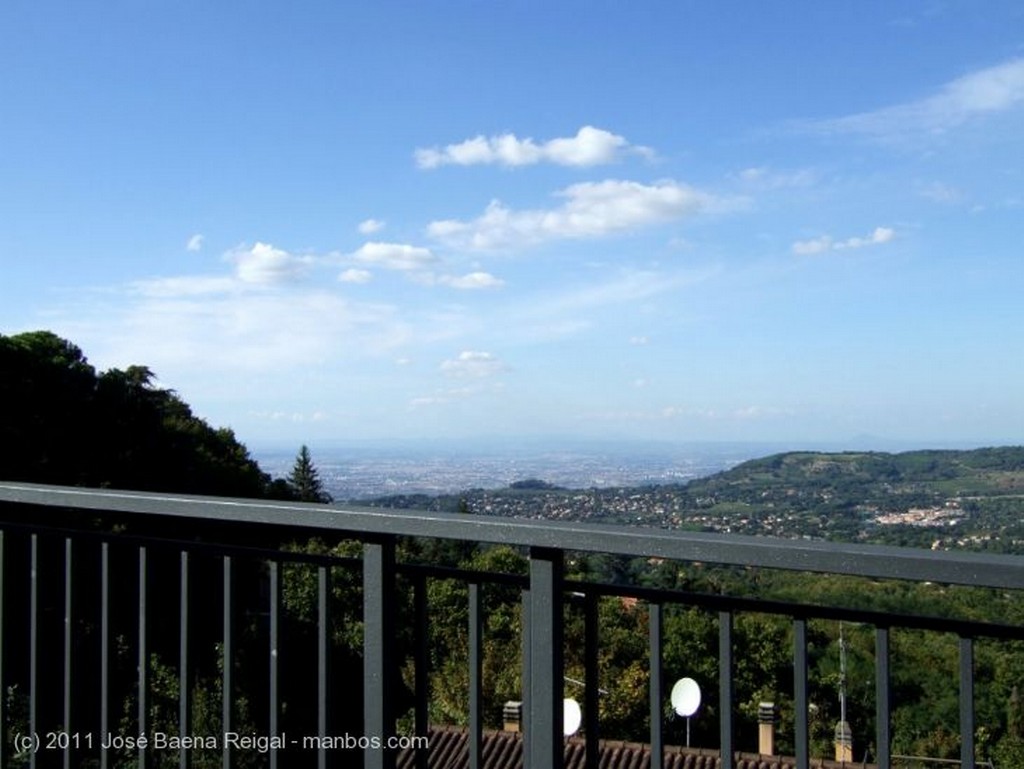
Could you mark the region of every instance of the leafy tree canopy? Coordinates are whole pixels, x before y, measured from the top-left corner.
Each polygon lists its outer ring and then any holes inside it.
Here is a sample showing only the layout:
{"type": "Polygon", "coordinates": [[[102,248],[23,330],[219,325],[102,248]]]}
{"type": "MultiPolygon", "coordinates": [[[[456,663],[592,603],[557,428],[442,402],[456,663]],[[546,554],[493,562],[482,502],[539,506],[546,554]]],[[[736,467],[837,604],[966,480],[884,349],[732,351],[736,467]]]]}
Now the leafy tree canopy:
{"type": "Polygon", "coordinates": [[[280,484],[272,484],[230,429],[213,427],[194,415],[190,407],[173,391],[156,386],[154,373],[143,365],[97,372],[77,346],[46,330],[0,337],[0,479],[101,487],[252,497],[284,494],[280,484]]]}

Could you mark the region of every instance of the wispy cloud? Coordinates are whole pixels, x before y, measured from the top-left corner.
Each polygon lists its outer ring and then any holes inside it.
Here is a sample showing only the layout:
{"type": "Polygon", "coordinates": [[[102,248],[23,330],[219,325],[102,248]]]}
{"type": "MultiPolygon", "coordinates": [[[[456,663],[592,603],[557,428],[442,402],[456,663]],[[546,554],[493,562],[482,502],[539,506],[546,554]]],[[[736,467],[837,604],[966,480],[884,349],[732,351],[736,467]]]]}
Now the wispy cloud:
{"type": "Polygon", "coordinates": [[[934,202],[948,204],[962,202],[965,197],[964,192],[960,189],[951,185],[937,182],[921,185],[918,191],[921,196],[934,202]]]}
{"type": "Polygon", "coordinates": [[[361,234],[367,235],[375,233],[385,228],[386,224],[383,220],[369,218],[359,223],[358,230],[361,234]]]}
{"type": "Polygon", "coordinates": [[[427,248],[407,244],[383,242],[368,242],[355,251],[351,256],[359,262],[392,270],[409,271],[425,268],[437,261],[436,256],[427,248]]]}
{"type": "Polygon", "coordinates": [[[831,236],[825,235],[812,239],[794,242],[791,247],[794,254],[801,255],[814,255],[832,251],[837,251],[849,249],[857,249],[869,246],[878,245],[890,242],[895,236],[895,230],[887,227],[876,227],[870,235],[862,237],[852,237],[842,240],[836,240],[831,236]]]}
{"type": "Polygon", "coordinates": [[[976,118],[1010,110],[1024,104],[1024,58],[1016,58],[998,65],[976,71],[951,81],[933,95],[919,100],[838,118],[804,123],[803,128],[820,134],[857,134],[883,139],[892,139],[925,133],[942,133],[976,118]]]}
{"type": "Polygon", "coordinates": [[[202,249],[204,242],[204,236],[198,233],[191,236],[187,242],[186,246],[186,250],[190,252],[197,252],[202,249]]]}
{"type": "Polygon", "coordinates": [[[444,360],[440,365],[440,369],[443,374],[450,377],[476,379],[494,376],[505,372],[509,369],[497,356],[489,352],[468,350],[461,352],[456,358],[444,360]]]}
{"type": "Polygon", "coordinates": [[[724,206],[723,202],[709,194],[671,180],[657,182],[650,185],[625,180],[606,180],[572,185],[555,194],[565,200],[564,205],[549,209],[514,210],[496,200],[491,202],[482,215],[470,221],[454,220],[440,220],[429,223],[427,231],[429,236],[454,247],[476,250],[502,249],[533,245],[546,241],[560,239],[593,238],[675,220],[707,210],[724,206]]]}
{"type": "Polygon", "coordinates": [[[499,288],[506,283],[488,272],[476,271],[460,276],[442,276],[439,280],[442,284],[447,285],[453,288],[464,290],[473,290],[499,288]]]}
{"type": "MultiPolygon", "coordinates": [[[[715,270],[661,271],[639,270],[624,270],[618,273],[584,285],[570,285],[535,294],[528,303],[518,305],[508,313],[506,332],[516,338],[524,338],[533,342],[540,341],[562,340],[584,334],[602,319],[621,315],[620,308],[632,308],[651,305],[654,299],[663,295],[686,290],[713,277],[715,270]]],[[[647,336],[634,336],[629,338],[630,345],[642,346],[650,343],[647,336]]]]}
{"type": "Polygon", "coordinates": [[[773,190],[786,188],[807,187],[817,183],[819,176],[819,172],[807,168],[787,171],[774,169],[766,166],[757,166],[744,169],[735,175],[743,184],[761,190],[773,190]]]}
{"type": "Polygon", "coordinates": [[[98,306],[80,310],[74,323],[76,336],[87,341],[97,357],[112,366],[144,361],[162,375],[169,373],[184,383],[244,372],[276,372],[298,367],[371,357],[398,349],[411,338],[412,330],[396,308],[381,304],[351,302],[327,291],[311,290],[274,292],[245,290],[205,295],[164,295],[135,287],[114,308],[98,306]]]}
{"type": "Polygon", "coordinates": [[[417,149],[414,154],[417,166],[423,169],[433,169],[446,165],[499,165],[512,167],[531,165],[545,162],[566,166],[587,167],[615,162],[628,152],[650,157],[653,153],[649,148],[630,144],[625,138],[605,130],[588,125],[580,128],[575,136],[556,138],[538,144],[531,138],[521,139],[511,133],[488,137],[480,135],[462,142],[439,147],[417,149]]]}

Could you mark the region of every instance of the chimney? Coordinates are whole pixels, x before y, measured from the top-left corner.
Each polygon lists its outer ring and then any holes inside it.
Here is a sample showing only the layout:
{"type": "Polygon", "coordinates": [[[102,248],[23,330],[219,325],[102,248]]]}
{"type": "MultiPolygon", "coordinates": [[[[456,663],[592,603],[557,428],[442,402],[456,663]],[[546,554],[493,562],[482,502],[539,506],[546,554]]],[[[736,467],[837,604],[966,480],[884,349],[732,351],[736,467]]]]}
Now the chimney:
{"type": "Polygon", "coordinates": [[[776,709],[773,702],[760,702],[758,710],[759,734],[759,746],[758,751],[760,755],[771,756],[775,755],[774,738],[774,728],[776,720],[776,709]]]}
{"type": "Polygon", "coordinates": [[[503,707],[503,729],[507,732],[520,732],[522,729],[522,701],[507,701],[503,707]]]}
{"type": "Polygon", "coordinates": [[[848,722],[844,721],[840,721],[836,723],[835,732],[835,739],[834,743],[835,751],[835,761],[840,763],[853,762],[852,731],[848,722]]]}

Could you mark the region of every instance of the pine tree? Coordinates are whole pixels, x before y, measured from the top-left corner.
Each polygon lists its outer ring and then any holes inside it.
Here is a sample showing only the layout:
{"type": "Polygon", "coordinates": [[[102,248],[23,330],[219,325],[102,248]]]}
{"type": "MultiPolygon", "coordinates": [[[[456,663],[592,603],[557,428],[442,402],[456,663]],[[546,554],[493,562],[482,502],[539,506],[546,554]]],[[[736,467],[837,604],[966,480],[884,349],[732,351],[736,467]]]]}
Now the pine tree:
{"type": "Polygon", "coordinates": [[[331,495],[324,490],[317,469],[313,463],[307,445],[302,445],[294,463],[293,468],[288,478],[288,483],[300,501],[328,503],[332,501],[331,495]]]}

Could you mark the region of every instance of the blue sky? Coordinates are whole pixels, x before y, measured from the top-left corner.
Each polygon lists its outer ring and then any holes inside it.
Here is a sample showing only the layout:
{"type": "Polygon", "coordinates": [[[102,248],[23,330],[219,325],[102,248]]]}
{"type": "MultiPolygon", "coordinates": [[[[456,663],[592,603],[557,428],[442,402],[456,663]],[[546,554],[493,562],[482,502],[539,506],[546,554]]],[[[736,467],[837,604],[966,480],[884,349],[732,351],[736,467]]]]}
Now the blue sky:
{"type": "Polygon", "coordinates": [[[9,2],[0,8],[0,334],[47,327],[79,344],[98,368],[145,363],[213,424],[231,426],[249,446],[334,440],[559,436],[604,439],[841,441],[866,434],[939,446],[952,442],[1019,443],[1024,432],[1024,301],[1024,7],[1017,2],[708,3],[536,2],[293,2],[9,2]]]}

